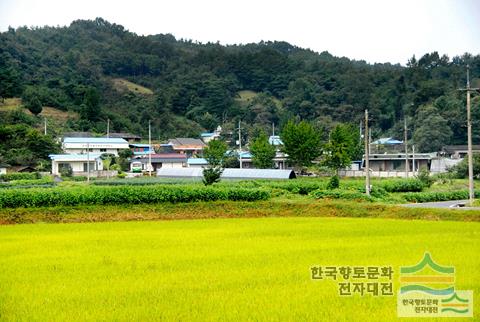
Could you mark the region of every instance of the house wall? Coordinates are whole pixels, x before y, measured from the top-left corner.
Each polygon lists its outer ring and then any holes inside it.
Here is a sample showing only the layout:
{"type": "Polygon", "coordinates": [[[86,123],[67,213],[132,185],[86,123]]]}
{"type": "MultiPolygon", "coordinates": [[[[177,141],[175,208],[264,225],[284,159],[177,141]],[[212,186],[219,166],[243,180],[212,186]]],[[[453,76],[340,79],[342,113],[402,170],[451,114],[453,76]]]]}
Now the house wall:
{"type": "MultiPolygon", "coordinates": [[[[104,153],[113,154],[117,156],[118,156],[118,153],[119,149],[111,148],[90,148],[90,153],[104,153]]],[[[87,154],[87,152],[88,152],[86,148],[66,148],[65,147],[64,152],[68,154],[87,154]]]]}
{"type": "Polygon", "coordinates": [[[0,175],[6,174],[7,172],[7,168],[2,168],[4,167],[0,168],[0,175]]]}
{"type": "MultiPolygon", "coordinates": [[[[391,160],[380,160],[370,159],[369,162],[370,169],[374,171],[405,171],[405,159],[391,160]]],[[[425,168],[429,169],[429,161],[423,159],[421,160],[415,160],[415,168],[418,169],[425,168]]],[[[413,169],[413,160],[409,158],[409,169],[413,169]]]]}
{"type": "MultiPolygon", "coordinates": [[[[59,164],[68,164],[71,166],[72,170],[73,173],[84,172],[84,164],[86,164],[86,161],[63,161],[53,160],[52,163],[52,174],[55,175],[59,175],[59,164]]],[[[95,161],[90,161],[90,171],[103,170],[103,164],[100,159],[95,161]]]]}

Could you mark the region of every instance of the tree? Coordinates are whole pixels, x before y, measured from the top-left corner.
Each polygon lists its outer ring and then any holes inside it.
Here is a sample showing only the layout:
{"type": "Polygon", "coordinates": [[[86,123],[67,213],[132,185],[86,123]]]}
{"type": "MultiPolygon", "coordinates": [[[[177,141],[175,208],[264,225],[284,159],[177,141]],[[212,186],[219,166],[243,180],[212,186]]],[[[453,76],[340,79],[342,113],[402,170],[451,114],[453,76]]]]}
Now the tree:
{"type": "Polygon", "coordinates": [[[252,158],[253,164],[256,168],[263,169],[269,169],[274,167],[274,163],[273,160],[276,154],[276,150],[275,146],[274,146],[269,143],[267,135],[262,131],[256,139],[255,139],[250,147],[250,151],[252,154],[252,158]]]}
{"type": "Polygon", "coordinates": [[[31,113],[37,116],[39,114],[42,112],[42,106],[40,101],[38,97],[37,96],[33,96],[28,102],[27,100],[26,106],[31,113]]]}
{"type": "Polygon", "coordinates": [[[226,143],[220,140],[211,140],[208,144],[203,153],[205,158],[208,162],[208,166],[203,171],[203,181],[204,185],[212,185],[212,184],[220,181],[220,177],[223,172],[224,168],[224,162],[226,157],[227,147],[226,143]]]}
{"type": "Polygon", "coordinates": [[[356,146],[358,145],[352,132],[351,127],[347,124],[338,124],[331,130],[329,141],[325,144],[323,154],[323,164],[334,171],[338,176],[338,170],[346,167],[350,165],[354,156],[356,146]]]}
{"type": "Polygon", "coordinates": [[[101,114],[100,103],[100,96],[98,92],[95,88],[88,88],[84,96],[84,101],[82,105],[82,117],[87,120],[94,121],[98,120],[101,114]]]}
{"type": "MultiPolygon", "coordinates": [[[[462,179],[463,178],[467,178],[468,176],[468,159],[466,156],[463,160],[453,167],[447,170],[449,171],[449,172],[454,174],[456,178],[462,179]]],[[[473,165],[473,175],[476,179],[480,177],[480,154],[474,153],[472,157],[473,165]]]]}
{"type": "Polygon", "coordinates": [[[313,160],[319,156],[321,152],[321,138],[320,134],[310,123],[303,121],[296,123],[292,121],[289,121],[282,130],[280,136],[284,145],[283,150],[288,156],[288,160],[293,166],[301,168],[311,165],[313,160]]]}
{"type": "Polygon", "coordinates": [[[116,163],[120,166],[122,171],[129,171],[130,166],[129,161],[129,160],[133,155],[133,154],[132,150],[128,149],[123,149],[119,151],[119,156],[116,163]]]}
{"type": "Polygon", "coordinates": [[[435,152],[440,151],[443,146],[449,144],[453,133],[449,126],[447,121],[441,116],[436,108],[430,105],[419,108],[418,117],[416,122],[417,126],[413,134],[413,140],[419,152],[435,152]]]}

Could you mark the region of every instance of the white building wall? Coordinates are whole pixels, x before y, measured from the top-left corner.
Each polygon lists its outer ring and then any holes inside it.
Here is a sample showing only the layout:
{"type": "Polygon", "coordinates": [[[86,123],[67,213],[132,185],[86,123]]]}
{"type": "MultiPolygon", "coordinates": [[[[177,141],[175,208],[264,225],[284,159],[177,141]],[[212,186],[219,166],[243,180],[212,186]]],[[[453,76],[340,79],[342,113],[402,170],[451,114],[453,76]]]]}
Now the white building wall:
{"type": "MultiPolygon", "coordinates": [[[[72,167],[72,172],[84,172],[84,163],[86,163],[86,161],[61,161],[56,160],[52,161],[52,174],[55,175],[59,175],[59,164],[68,164],[72,167]]],[[[91,160],[91,166],[90,171],[93,172],[97,170],[103,170],[103,165],[102,161],[97,159],[98,160],[95,161],[91,160]],[[95,167],[95,162],[96,162],[96,166],[95,167]]]]}
{"type": "MultiPolygon", "coordinates": [[[[118,156],[118,153],[119,149],[109,148],[105,151],[101,150],[104,148],[90,148],[90,153],[104,153],[113,154],[117,156],[118,156]]],[[[87,154],[87,152],[88,152],[86,148],[64,148],[64,152],[68,154],[87,154]]]]}

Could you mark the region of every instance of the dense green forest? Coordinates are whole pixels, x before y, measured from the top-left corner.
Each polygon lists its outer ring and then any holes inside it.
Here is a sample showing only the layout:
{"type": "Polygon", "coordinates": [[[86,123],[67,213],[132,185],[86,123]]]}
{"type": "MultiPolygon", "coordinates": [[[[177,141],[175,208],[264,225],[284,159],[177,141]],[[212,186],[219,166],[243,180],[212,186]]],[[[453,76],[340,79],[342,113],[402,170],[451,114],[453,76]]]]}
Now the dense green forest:
{"type": "MultiPolygon", "coordinates": [[[[151,119],[154,138],[161,140],[174,136],[199,136],[200,131],[211,130],[222,124],[226,134],[232,131],[241,119],[246,141],[261,129],[270,131],[272,122],[279,129],[290,119],[308,120],[322,131],[325,140],[336,123],[352,123],[358,126],[363,116],[364,109],[369,108],[374,139],[380,136],[393,136],[402,139],[403,118],[407,118],[410,137],[421,151],[433,152],[447,144],[464,144],[466,140],[465,94],[457,89],[465,86],[466,79],[465,66],[470,65],[473,84],[477,84],[480,76],[480,55],[465,54],[451,58],[433,52],[417,58],[412,57],[406,66],[387,64],[373,64],[333,56],[327,52],[318,53],[283,42],[263,42],[256,44],[223,46],[215,43],[203,44],[188,40],[178,40],[170,34],[139,36],[116,24],[98,18],[93,21],[83,20],[73,21],[69,27],[13,28],[0,34],[0,99],[20,97],[23,103],[33,114],[20,116],[18,111],[2,111],[0,125],[5,133],[16,132],[11,126],[40,126],[42,121],[38,116],[39,106],[50,107],[78,115],[53,129],[54,135],[65,131],[91,131],[102,133],[106,131],[106,118],[111,119],[112,131],[137,133],[145,136],[151,119]],[[146,90],[129,90],[118,86],[118,80],[128,81],[146,90]]],[[[18,143],[18,135],[1,135],[0,148],[2,154],[18,143]]],[[[473,97],[473,118],[480,121],[480,98],[473,97]]],[[[480,122],[474,120],[474,143],[480,143],[480,122]]]]}

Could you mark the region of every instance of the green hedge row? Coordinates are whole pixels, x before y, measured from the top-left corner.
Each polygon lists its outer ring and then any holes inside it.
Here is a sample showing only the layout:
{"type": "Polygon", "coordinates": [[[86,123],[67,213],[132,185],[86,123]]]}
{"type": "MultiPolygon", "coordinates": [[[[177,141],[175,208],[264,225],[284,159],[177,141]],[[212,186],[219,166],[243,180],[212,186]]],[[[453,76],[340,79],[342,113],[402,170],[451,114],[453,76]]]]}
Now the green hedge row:
{"type": "MultiPolygon", "coordinates": [[[[408,193],[403,194],[405,201],[420,203],[427,202],[443,201],[469,199],[469,194],[467,190],[461,190],[459,191],[437,192],[408,193]]],[[[480,196],[480,191],[475,191],[475,196],[478,197],[480,196]]]]}
{"type": "Polygon", "coordinates": [[[335,199],[356,200],[363,200],[370,201],[374,200],[363,193],[362,193],[358,191],[344,190],[338,189],[335,189],[331,190],[318,190],[311,193],[311,195],[318,199],[325,199],[323,198],[331,199],[335,199]]]}
{"type": "Polygon", "coordinates": [[[397,179],[395,180],[387,180],[380,182],[380,186],[388,192],[396,193],[397,192],[421,192],[425,186],[421,180],[417,179],[397,179]]]}
{"type": "Polygon", "coordinates": [[[271,196],[268,191],[257,189],[234,189],[224,188],[202,187],[160,186],[141,187],[137,186],[119,186],[117,187],[96,187],[37,189],[24,190],[18,189],[8,189],[0,192],[0,207],[7,207],[11,208],[22,207],[30,207],[53,206],[61,205],[70,206],[88,204],[132,204],[153,203],[170,202],[174,203],[179,202],[209,201],[222,200],[247,201],[266,200],[271,196]]]}
{"type": "Polygon", "coordinates": [[[0,181],[4,181],[23,180],[31,180],[40,179],[41,175],[37,172],[33,173],[25,173],[20,172],[16,173],[9,173],[0,175],[0,181]]]}

